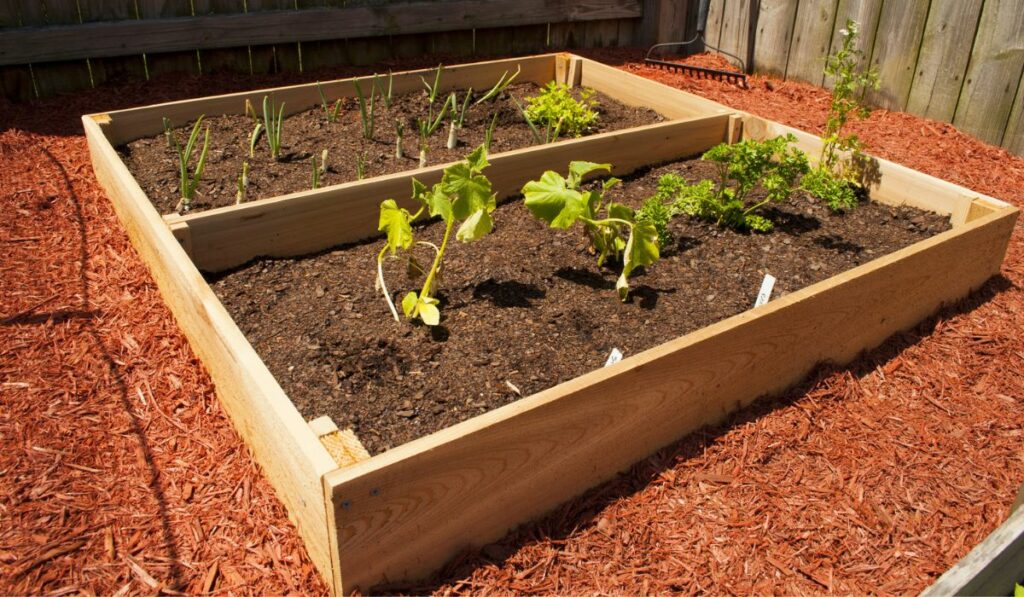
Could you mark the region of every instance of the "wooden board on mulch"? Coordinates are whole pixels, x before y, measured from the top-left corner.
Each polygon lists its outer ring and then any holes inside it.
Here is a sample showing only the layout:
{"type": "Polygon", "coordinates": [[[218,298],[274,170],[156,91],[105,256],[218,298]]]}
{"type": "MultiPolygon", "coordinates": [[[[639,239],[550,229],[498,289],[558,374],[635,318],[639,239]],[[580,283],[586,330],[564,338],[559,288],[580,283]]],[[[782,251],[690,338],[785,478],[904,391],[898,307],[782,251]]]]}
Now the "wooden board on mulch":
{"type": "MultiPolygon", "coordinates": [[[[0,593],[155,593],[158,587],[195,593],[324,594],[325,590],[273,490],[219,408],[211,381],[186,343],[92,173],[78,115],[195,97],[438,64],[433,55],[417,62],[272,75],[171,75],[118,84],[31,104],[0,103],[5,120],[0,136],[0,191],[9,216],[0,225],[0,413],[0,593]]],[[[826,371],[778,399],[758,404],[647,459],[613,481],[517,530],[496,544],[466,553],[426,583],[401,588],[416,593],[753,593],[814,594],[826,592],[917,594],[1004,521],[1024,476],[1024,334],[1024,223],[1015,230],[1001,276],[968,299],[838,372],[826,371]]],[[[872,154],[1023,206],[1024,159],[973,139],[951,125],[878,109],[853,127],[872,154]]],[[[639,49],[594,51],[592,58],[816,134],[822,132],[830,95],[814,86],[753,76],[747,91],[722,82],[695,79],[645,66],[639,49]]]]}
{"type": "MultiPolygon", "coordinates": [[[[380,241],[356,244],[302,259],[260,260],[218,278],[212,287],[307,420],[327,414],[342,427],[352,427],[371,453],[378,453],[601,367],[613,347],[631,355],[751,308],[765,272],[777,277],[776,298],[950,228],[947,217],[908,208],[896,208],[868,202],[847,213],[834,213],[822,202],[799,191],[790,204],[779,204],[766,212],[777,225],[771,234],[737,233],[694,218],[680,217],[671,221],[672,243],[663,249],[662,261],[631,279],[632,299],[623,305],[615,293],[616,265],[599,268],[580,230],[553,231],[531,216],[517,197],[494,212],[495,232],[476,243],[451,245],[446,254],[444,280],[438,292],[445,320],[437,330],[394,321],[374,283],[380,241]]],[[[656,191],[659,176],[674,172],[692,183],[716,176],[715,164],[695,159],[668,164],[630,176],[606,195],[609,200],[637,207],[656,191]]],[[[394,296],[401,297],[423,280],[407,280],[404,261],[394,260],[384,270],[394,296]]],[[[416,238],[439,244],[445,226],[437,221],[421,228],[416,238]]],[[[419,263],[430,263],[433,254],[426,248],[415,251],[419,263]]]]}
{"type": "MultiPolygon", "coordinates": [[[[250,165],[246,202],[312,189],[312,157],[319,163],[327,149],[327,169],[320,179],[321,187],[357,180],[360,161],[366,178],[418,168],[419,144],[417,119],[428,119],[427,91],[397,96],[388,108],[378,98],[375,109],[378,113],[372,140],[363,136],[361,113],[355,100],[344,101],[337,122],[329,122],[320,106],[287,117],[283,121],[281,160],[272,159],[264,136],[259,137],[253,157],[249,152],[254,119],[241,114],[204,117],[202,128],[210,130],[210,147],[204,172],[190,211],[194,212],[236,203],[237,182],[245,161],[250,165]],[[403,157],[396,157],[396,121],[404,124],[403,157]]],[[[456,149],[447,149],[449,118],[429,139],[428,165],[458,161],[471,148],[482,144],[493,117],[497,115],[491,153],[533,146],[537,140],[516,104],[525,108],[529,97],[535,96],[541,89],[532,83],[514,84],[495,99],[468,107],[456,149]]],[[[179,201],[178,157],[162,133],[133,141],[117,149],[131,172],[161,213],[172,213],[179,201]]],[[[589,135],[661,122],[665,119],[653,110],[627,106],[599,92],[590,97],[597,102],[598,122],[585,133],[589,135]]],[[[195,121],[174,129],[180,143],[185,143],[195,121]]],[[[436,99],[435,115],[447,97],[436,99]]],[[[458,94],[460,106],[466,91],[461,89],[458,94]]],[[[583,90],[576,88],[572,92],[578,99],[583,90]]],[[[473,98],[483,95],[478,89],[473,98]]]]}

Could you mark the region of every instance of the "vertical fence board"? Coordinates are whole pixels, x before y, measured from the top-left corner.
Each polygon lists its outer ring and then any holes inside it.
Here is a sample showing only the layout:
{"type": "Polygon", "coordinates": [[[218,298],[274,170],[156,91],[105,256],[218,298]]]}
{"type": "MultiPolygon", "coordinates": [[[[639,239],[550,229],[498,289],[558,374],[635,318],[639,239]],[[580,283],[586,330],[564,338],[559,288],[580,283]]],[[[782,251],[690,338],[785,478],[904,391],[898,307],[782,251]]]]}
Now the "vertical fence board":
{"type": "MultiPolygon", "coordinates": [[[[48,96],[92,87],[89,66],[85,60],[70,61],[33,65],[33,73],[40,95],[48,96]]],[[[79,23],[79,12],[75,0],[48,0],[44,2],[37,0],[33,2],[22,2],[22,24],[27,25],[59,25],[79,23]]]]}
{"type": "Polygon", "coordinates": [[[568,22],[564,23],[550,23],[550,48],[553,50],[573,49],[583,47],[585,36],[585,32],[584,23],[576,22],[568,22]]]}
{"type": "MultiPolygon", "coordinates": [[[[754,0],[729,0],[725,6],[719,40],[719,49],[723,52],[732,54],[742,62],[745,70],[750,70],[752,63],[749,50],[751,19],[751,11],[755,3],[754,0]]],[[[736,60],[731,57],[725,56],[729,61],[735,64],[736,60]]]]}
{"type": "MultiPolygon", "coordinates": [[[[151,77],[166,73],[183,73],[199,74],[195,51],[152,54],[147,54],[146,58],[149,72],[151,77]]],[[[191,12],[188,2],[169,0],[137,0],[140,17],[144,19],[155,19],[168,17],[189,16],[191,12]]]]}
{"type": "Polygon", "coordinates": [[[830,48],[838,0],[801,0],[797,9],[792,42],[787,65],[786,78],[821,84],[826,56],[830,48]]]}
{"type": "Polygon", "coordinates": [[[760,0],[757,18],[756,35],[754,42],[754,58],[752,68],[755,72],[780,77],[785,76],[797,10],[798,0],[760,0]]]}
{"type": "MultiPolygon", "coordinates": [[[[1004,133],[1002,145],[1009,151],[1017,155],[1024,155],[1024,77],[1023,75],[1018,87],[1015,102],[1011,112],[1010,118],[1004,133]]],[[[1017,495],[1024,496],[1024,486],[1022,486],[1022,493],[1017,495]]]]}
{"type": "Polygon", "coordinates": [[[727,3],[738,1],[736,0],[710,0],[704,34],[705,45],[714,48],[719,47],[721,39],[721,32],[727,3]]]}
{"type": "Polygon", "coordinates": [[[618,42],[618,47],[630,47],[638,43],[635,36],[635,32],[640,21],[639,19],[623,19],[619,21],[618,42]]]}
{"type": "Polygon", "coordinates": [[[1024,13],[1018,0],[987,0],[984,4],[973,52],[952,124],[989,143],[1000,144],[1008,121],[1024,67],[1024,13]]]}
{"type": "MultiPolygon", "coordinates": [[[[30,71],[28,65],[0,67],[0,89],[5,97],[18,100],[27,100],[33,98],[35,94],[30,71]]],[[[21,26],[21,17],[17,0],[0,0],[0,28],[15,28],[21,26]]]]}
{"type": "MultiPolygon", "coordinates": [[[[873,46],[875,41],[883,0],[839,0],[831,44],[830,54],[836,52],[841,48],[843,41],[842,31],[848,20],[856,21],[859,26],[859,34],[854,46],[864,53],[858,64],[858,68],[867,68],[870,64],[873,46]]],[[[823,75],[823,85],[829,89],[833,84],[832,78],[823,75]]]]}
{"type": "Polygon", "coordinates": [[[948,122],[953,119],[974,41],[983,0],[932,0],[917,66],[906,110],[915,114],[948,122]]]}
{"type": "Polygon", "coordinates": [[[885,2],[882,8],[871,62],[879,71],[880,89],[876,92],[869,92],[867,96],[868,101],[878,106],[894,110],[902,110],[906,108],[915,71],[925,25],[929,10],[929,2],[921,0],[909,2],[885,2]]]}
{"type": "Polygon", "coordinates": [[[586,22],[584,32],[584,42],[587,47],[601,48],[618,46],[618,19],[600,20],[586,22]]]}
{"type": "MultiPolygon", "coordinates": [[[[512,49],[513,53],[521,55],[541,53],[546,51],[548,25],[530,25],[532,26],[519,27],[516,35],[514,39],[512,49]]],[[[618,23],[614,22],[614,27],[617,39],[618,23]]],[[[463,56],[471,56],[472,52],[468,50],[463,56]]]]}

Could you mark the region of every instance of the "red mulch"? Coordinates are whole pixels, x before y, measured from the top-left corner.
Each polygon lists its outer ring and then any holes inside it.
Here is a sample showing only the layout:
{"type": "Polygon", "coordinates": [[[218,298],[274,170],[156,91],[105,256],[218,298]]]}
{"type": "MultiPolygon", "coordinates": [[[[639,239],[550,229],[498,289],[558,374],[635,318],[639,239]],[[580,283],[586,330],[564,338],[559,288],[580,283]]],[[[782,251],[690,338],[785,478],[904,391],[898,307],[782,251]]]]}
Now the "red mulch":
{"type": "MultiPolygon", "coordinates": [[[[182,337],[91,172],[77,114],[231,90],[345,74],[354,68],[313,75],[175,77],[111,87],[29,106],[1,104],[0,185],[6,217],[0,227],[0,554],[0,593],[231,590],[260,593],[325,591],[282,507],[218,406],[209,379],[182,337]]],[[[840,371],[824,371],[785,397],[760,402],[721,427],[705,430],[635,466],[633,470],[480,552],[467,554],[422,589],[543,593],[702,591],[721,593],[918,592],[1003,521],[1024,474],[1024,341],[1019,332],[1024,305],[1024,236],[1018,226],[1003,273],[975,296],[840,371]]],[[[1024,160],[972,139],[948,125],[894,112],[878,111],[855,128],[873,153],[1014,203],[1024,205],[1024,160]]],[[[828,103],[828,92],[802,84],[751,77],[749,90],[643,66],[635,50],[595,51],[595,57],[715,100],[810,131],[821,131],[828,103]]]]}

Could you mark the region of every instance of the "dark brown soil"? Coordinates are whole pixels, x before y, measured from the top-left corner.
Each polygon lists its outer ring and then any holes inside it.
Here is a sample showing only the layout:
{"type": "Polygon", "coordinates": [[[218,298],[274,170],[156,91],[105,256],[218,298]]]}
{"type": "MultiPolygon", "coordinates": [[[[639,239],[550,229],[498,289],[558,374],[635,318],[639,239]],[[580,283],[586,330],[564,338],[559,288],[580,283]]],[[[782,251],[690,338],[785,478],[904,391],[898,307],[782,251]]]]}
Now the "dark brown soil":
{"type": "MultiPolygon", "coordinates": [[[[377,453],[516,400],[602,366],[613,347],[628,356],[751,308],[766,271],[778,278],[773,299],[949,229],[947,218],[927,212],[866,202],[850,213],[833,214],[817,199],[801,194],[769,212],[777,226],[771,234],[740,234],[683,216],[670,224],[675,240],[657,264],[632,278],[631,301],[620,303],[614,290],[616,269],[598,267],[579,231],[554,231],[532,218],[518,200],[499,206],[494,215],[495,232],[476,243],[451,245],[445,257],[446,274],[439,295],[442,302],[442,326],[433,330],[406,322],[396,325],[374,283],[378,242],[352,245],[310,257],[291,260],[261,260],[215,279],[212,287],[305,417],[330,416],[342,427],[352,426],[371,453],[377,453]]],[[[675,171],[692,181],[713,177],[712,166],[696,159],[664,165],[629,177],[608,196],[635,206],[654,192],[658,176],[675,171]]],[[[398,297],[417,286],[407,280],[399,261],[385,267],[390,290],[398,297]]],[[[417,231],[417,239],[439,242],[443,227],[433,222],[417,231]]]]}
{"type": "MultiPolygon", "coordinates": [[[[389,109],[378,100],[374,139],[363,138],[359,106],[353,99],[344,104],[336,122],[330,124],[320,106],[285,118],[282,136],[282,161],[273,161],[264,136],[257,141],[255,157],[249,157],[250,138],[255,124],[250,117],[239,115],[208,117],[203,122],[210,127],[210,146],[205,171],[191,207],[192,212],[235,203],[238,178],[245,160],[251,164],[246,202],[310,189],[312,182],[311,156],[320,159],[323,150],[328,150],[328,170],[321,178],[321,187],[356,180],[358,155],[365,161],[364,177],[371,177],[418,168],[419,144],[417,118],[426,119],[428,95],[424,92],[395,97],[389,109]],[[395,158],[396,120],[404,122],[403,159],[395,158]]],[[[482,142],[495,111],[498,115],[491,152],[500,152],[535,145],[535,138],[512,99],[525,107],[525,98],[535,95],[540,88],[531,83],[513,84],[498,99],[469,107],[456,149],[447,150],[448,118],[429,140],[428,165],[457,161],[482,142]]],[[[130,142],[118,151],[133,175],[161,213],[172,213],[179,201],[178,157],[162,134],[130,142]]],[[[594,134],[660,122],[665,119],[653,110],[626,106],[599,92],[593,96],[598,102],[599,121],[587,134],[594,134]]],[[[186,140],[193,126],[192,122],[175,130],[180,141],[186,140]]]]}

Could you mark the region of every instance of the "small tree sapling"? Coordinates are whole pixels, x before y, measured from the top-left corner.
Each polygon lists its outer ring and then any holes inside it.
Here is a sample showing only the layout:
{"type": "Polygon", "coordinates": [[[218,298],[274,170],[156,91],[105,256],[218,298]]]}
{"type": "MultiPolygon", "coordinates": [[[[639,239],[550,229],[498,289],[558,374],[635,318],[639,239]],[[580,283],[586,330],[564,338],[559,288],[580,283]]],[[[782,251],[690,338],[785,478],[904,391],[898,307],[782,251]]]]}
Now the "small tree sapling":
{"type": "Polygon", "coordinates": [[[553,171],[546,171],[539,180],[527,182],[522,190],[525,205],[534,216],[556,229],[568,229],[578,222],[582,223],[593,248],[598,255],[598,266],[602,266],[609,257],[622,261],[622,269],[615,286],[620,299],[626,301],[629,293],[629,276],[637,267],[653,265],[661,257],[657,230],[651,222],[638,221],[633,208],[610,201],[604,204],[603,193],[621,181],[613,177],[602,181],[600,189],[581,191],[582,180],[589,172],[610,171],[612,165],[573,160],[569,165],[569,176],[565,178],[553,171]]]}
{"type": "Polygon", "coordinates": [[[395,320],[400,321],[383,276],[383,260],[389,254],[394,257],[401,251],[406,254],[410,264],[409,271],[421,270],[408,252],[414,243],[432,247],[436,253],[421,290],[408,292],[401,302],[403,312],[408,319],[418,319],[428,326],[438,325],[440,321],[439,301],[435,296],[434,288],[453,228],[459,223],[455,238],[463,242],[471,242],[479,239],[491,232],[493,226],[491,215],[496,206],[496,196],[488,179],[482,172],[488,165],[485,148],[481,145],[462,161],[445,169],[441,181],[429,188],[413,178],[413,199],[422,205],[414,214],[399,206],[392,198],[381,203],[378,229],[387,235],[386,243],[377,256],[377,285],[383,293],[395,320]],[[412,224],[424,211],[431,217],[438,217],[445,223],[445,231],[440,246],[414,239],[412,224]]]}

